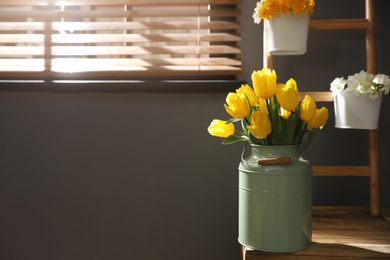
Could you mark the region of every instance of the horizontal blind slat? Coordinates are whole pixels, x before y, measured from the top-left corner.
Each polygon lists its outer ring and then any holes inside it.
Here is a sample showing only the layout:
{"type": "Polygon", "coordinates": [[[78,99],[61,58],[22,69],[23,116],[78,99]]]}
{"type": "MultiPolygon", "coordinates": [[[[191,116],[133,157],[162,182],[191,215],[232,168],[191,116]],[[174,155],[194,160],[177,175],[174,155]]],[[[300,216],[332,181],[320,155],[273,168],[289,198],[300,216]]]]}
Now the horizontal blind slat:
{"type": "MultiPolygon", "coordinates": [[[[71,59],[57,58],[52,60],[52,66],[55,68],[73,68],[77,67],[82,68],[91,68],[95,67],[99,68],[116,67],[145,66],[143,67],[158,66],[165,66],[169,65],[180,66],[208,66],[206,65],[219,66],[223,65],[232,66],[241,66],[241,61],[237,59],[221,58],[203,58],[199,59],[195,58],[176,58],[154,59],[123,58],[121,59],[71,59]]],[[[8,59],[0,61],[0,70],[34,70],[38,71],[44,69],[44,59],[8,59]]]]}
{"type": "Polygon", "coordinates": [[[146,68],[141,66],[139,67],[133,67],[122,70],[89,71],[85,73],[87,71],[68,73],[58,71],[48,72],[40,70],[25,70],[22,75],[19,71],[2,71],[0,68],[0,78],[5,80],[8,79],[14,79],[16,78],[20,80],[27,79],[40,79],[48,77],[61,78],[61,77],[69,80],[74,79],[81,79],[88,77],[95,79],[105,79],[109,78],[116,79],[128,78],[135,74],[131,73],[135,72],[137,76],[197,76],[201,75],[206,76],[233,75],[237,75],[241,74],[241,68],[232,66],[159,66],[146,68]]]}
{"type": "MultiPolygon", "coordinates": [[[[191,22],[183,21],[177,21],[173,22],[52,22],[52,30],[58,31],[69,30],[146,30],[169,29],[176,30],[180,29],[184,30],[197,29],[198,25],[191,22]]],[[[44,22],[0,22],[0,30],[9,31],[28,30],[32,30],[36,31],[40,30],[44,30],[44,22]]],[[[200,24],[200,29],[212,29],[216,30],[219,29],[223,30],[236,29],[240,28],[240,22],[214,21],[210,22],[204,22],[200,24]]]]}
{"type": "Polygon", "coordinates": [[[136,66],[132,67],[126,67],[121,70],[117,68],[111,68],[100,71],[92,71],[84,74],[84,72],[88,72],[88,68],[84,68],[86,71],[78,72],[72,72],[71,77],[67,77],[67,79],[74,77],[85,75],[90,75],[96,77],[101,77],[105,78],[105,75],[111,75],[112,78],[118,79],[127,76],[120,72],[134,73],[138,76],[197,76],[201,75],[205,76],[220,75],[239,75],[241,72],[241,68],[232,66],[157,66],[151,67],[136,66]]]}
{"type": "MultiPolygon", "coordinates": [[[[240,53],[240,48],[236,46],[216,45],[212,45],[210,46],[165,46],[157,47],[123,46],[56,46],[52,47],[52,55],[58,55],[71,56],[75,55],[79,56],[88,55],[137,55],[160,54],[236,54],[240,53]]],[[[10,46],[12,47],[4,46],[0,46],[0,55],[42,55],[44,54],[44,47],[36,46],[38,47],[24,46],[10,46]]]]}
{"type": "MultiPolygon", "coordinates": [[[[199,35],[195,34],[73,34],[52,34],[52,43],[125,43],[156,42],[192,42],[197,41],[198,37],[200,41],[205,41],[209,42],[218,41],[222,42],[225,41],[240,41],[241,37],[235,34],[219,33],[215,33],[211,34],[203,34],[199,35]]],[[[20,34],[0,34],[0,43],[43,43],[44,39],[44,34],[30,34],[26,35],[20,34]]]]}
{"type": "Polygon", "coordinates": [[[37,10],[31,11],[12,11],[0,12],[0,18],[27,18],[25,17],[34,18],[59,18],[64,17],[73,19],[78,18],[92,18],[115,17],[119,18],[124,17],[134,18],[157,17],[198,17],[196,16],[205,17],[209,16],[212,17],[236,17],[241,15],[241,11],[237,9],[218,10],[203,10],[205,9],[198,10],[197,8],[176,10],[171,10],[168,12],[162,12],[157,8],[152,9],[142,10],[131,10],[127,11],[123,10],[104,10],[84,11],[82,10],[78,11],[74,10],[70,11],[57,11],[53,13],[48,13],[44,11],[37,10]]]}
{"type": "MultiPolygon", "coordinates": [[[[240,4],[242,0],[141,0],[143,1],[137,0],[69,0],[68,2],[74,5],[162,5],[160,4],[169,5],[187,5],[208,4],[219,4],[223,5],[240,4]]],[[[1,5],[34,5],[45,6],[49,5],[49,0],[1,0],[1,5]]]]}
{"type": "Polygon", "coordinates": [[[44,47],[36,46],[0,46],[0,55],[9,56],[18,55],[16,56],[35,55],[43,55],[44,53],[44,47]]]}
{"type": "Polygon", "coordinates": [[[0,60],[0,71],[44,71],[44,66],[45,60],[43,59],[2,59],[4,60],[0,60]]]}
{"type": "Polygon", "coordinates": [[[199,34],[189,34],[191,33],[184,34],[179,34],[80,34],[76,35],[68,34],[56,34],[52,35],[52,43],[104,43],[108,42],[113,43],[130,43],[153,42],[194,42],[198,40],[198,36],[200,41],[206,41],[210,42],[217,41],[223,42],[224,41],[240,41],[241,39],[240,35],[236,35],[225,33],[199,34]]]}
{"type": "Polygon", "coordinates": [[[43,43],[44,41],[44,35],[42,34],[0,34],[0,43],[43,43]]]}
{"type": "MultiPolygon", "coordinates": [[[[55,55],[71,55],[71,56],[75,55],[79,56],[88,55],[139,55],[162,54],[236,54],[240,53],[240,48],[236,46],[216,45],[210,46],[159,46],[161,47],[155,46],[150,47],[146,46],[145,47],[135,46],[76,46],[56,46],[52,47],[52,54],[55,55]]],[[[11,47],[14,48],[19,48],[17,47],[11,47]]]]}
{"type": "MultiPolygon", "coordinates": [[[[170,22],[52,22],[52,29],[57,31],[72,30],[76,31],[79,30],[83,31],[87,30],[189,30],[193,30],[198,29],[198,24],[192,22],[184,21],[174,21],[170,22]]],[[[220,30],[239,29],[240,27],[240,22],[216,21],[212,21],[210,22],[203,22],[199,24],[200,29],[209,29],[220,30]]]]}
{"type": "Polygon", "coordinates": [[[0,31],[14,31],[27,30],[31,30],[35,31],[44,30],[44,23],[42,22],[0,22],[0,31]]]}
{"type": "MultiPolygon", "coordinates": [[[[136,58],[127,58],[105,59],[96,58],[92,59],[84,58],[77,59],[55,58],[53,61],[53,66],[61,67],[63,65],[67,65],[84,67],[95,66],[99,67],[116,66],[143,66],[148,67],[153,66],[176,65],[174,66],[184,65],[191,65],[193,66],[200,65],[204,66],[209,65],[224,65],[239,66],[241,65],[241,61],[237,59],[225,58],[164,58],[160,59],[154,58],[148,58],[144,59],[136,58]]],[[[16,60],[13,64],[18,64],[16,60]]]]}

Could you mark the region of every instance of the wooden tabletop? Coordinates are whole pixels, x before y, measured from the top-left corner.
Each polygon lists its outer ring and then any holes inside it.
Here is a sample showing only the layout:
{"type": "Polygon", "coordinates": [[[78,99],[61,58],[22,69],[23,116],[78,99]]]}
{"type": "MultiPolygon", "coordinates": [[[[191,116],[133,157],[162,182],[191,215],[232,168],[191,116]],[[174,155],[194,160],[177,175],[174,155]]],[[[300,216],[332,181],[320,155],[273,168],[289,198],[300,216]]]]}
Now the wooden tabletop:
{"type": "Polygon", "coordinates": [[[352,207],[313,207],[313,232],[313,245],[309,248],[303,251],[288,253],[276,253],[264,252],[243,248],[243,254],[242,258],[246,260],[281,259],[286,259],[290,260],[301,259],[313,260],[318,259],[355,259],[359,260],[364,259],[390,259],[390,209],[382,209],[382,216],[378,217],[371,216],[368,208],[352,207]]]}

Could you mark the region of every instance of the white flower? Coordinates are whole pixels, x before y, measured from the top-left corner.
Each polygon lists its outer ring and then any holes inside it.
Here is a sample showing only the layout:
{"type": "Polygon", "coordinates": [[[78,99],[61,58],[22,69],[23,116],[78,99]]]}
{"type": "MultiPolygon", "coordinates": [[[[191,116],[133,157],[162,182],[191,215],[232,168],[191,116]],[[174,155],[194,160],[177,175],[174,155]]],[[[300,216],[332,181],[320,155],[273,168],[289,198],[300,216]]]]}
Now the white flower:
{"type": "Polygon", "coordinates": [[[333,80],[333,82],[329,85],[331,86],[330,90],[332,91],[332,95],[335,96],[343,90],[347,82],[343,77],[341,77],[333,80]]]}
{"type": "Polygon", "coordinates": [[[369,74],[366,72],[362,70],[361,72],[348,77],[347,84],[348,86],[346,90],[348,92],[353,92],[354,96],[359,96],[361,92],[362,94],[369,93],[372,91],[372,83],[374,78],[373,74],[369,74]]]}
{"type": "Polygon", "coordinates": [[[384,85],[384,87],[389,86],[390,84],[390,77],[386,75],[382,74],[377,74],[374,79],[373,81],[374,83],[384,85]]]}
{"type": "Polygon", "coordinates": [[[262,20],[262,18],[260,18],[259,13],[259,9],[261,9],[262,5],[262,1],[264,0],[257,2],[256,7],[255,7],[253,15],[254,23],[259,24],[260,24],[260,23],[262,20]]]}
{"type": "Polygon", "coordinates": [[[374,92],[373,90],[370,94],[370,98],[374,100],[378,98],[378,92],[374,90],[374,92]]]}
{"type": "Polygon", "coordinates": [[[360,84],[357,77],[359,75],[357,74],[356,74],[352,76],[348,76],[347,83],[347,88],[344,90],[347,92],[352,92],[355,96],[359,96],[360,95],[360,91],[359,93],[358,88],[360,84]]]}
{"type": "Polygon", "coordinates": [[[390,90],[390,77],[386,75],[382,74],[377,74],[374,79],[373,82],[376,84],[381,85],[381,86],[380,90],[385,92],[384,93],[386,96],[389,92],[390,90]]]}
{"type": "Polygon", "coordinates": [[[370,96],[371,99],[377,99],[379,95],[379,91],[383,91],[386,96],[390,91],[390,77],[386,75],[382,74],[377,74],[374,78],[374,75],[366,72],[362,70],[360,72],[348,77],[346,81],[344,78],[337,78],[331,83],[331,87],[332,95],[335,96],[340,92],[344,90],[346,92],[351,93],[358,97],[362,94],[366,94],[370,96]]]}
{"type": "Polygon", "coordinates": [[[390,91],[390,86],[386,86],[388,87],[384,87],[380,90],[384,91],[384,94],[387,95],[390,91]]]}
{"type": "Polygon", "coordinates": [[[369,74],[363,71],[362,70],[359,74],[361,75],[362,79],[362,81],[358,89],[360,93],[370,93],[374,90],[373,87],[373,82],[374,76],[373,74],[369,74]]]}
{"type": "Polygon", "coordinates": [[[372,86],[370,85],[372,84],[362,83],[361,85],[360,83],[357,89],[359,92],[363,94],[372,92],[373,90],[372,86]]]}

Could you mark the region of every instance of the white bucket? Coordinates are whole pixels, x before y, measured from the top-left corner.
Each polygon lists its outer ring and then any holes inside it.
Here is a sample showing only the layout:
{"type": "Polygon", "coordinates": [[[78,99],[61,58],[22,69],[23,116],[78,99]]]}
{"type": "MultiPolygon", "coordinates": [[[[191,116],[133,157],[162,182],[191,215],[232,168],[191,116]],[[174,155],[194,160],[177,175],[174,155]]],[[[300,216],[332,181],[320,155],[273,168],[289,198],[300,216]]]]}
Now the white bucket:
{"type": "Polygon", "coordinates": [[[267,24],[268,42],[268,52],[272,55],[301,55],[307,52],[307,42],[309,27],[310,16],[305,13],[301,15],[295,14],[291,12],[285,13],[287,14],[279,13],[275,16],[271,16],[269,20],[264,20],[267,24]]]}
{"type": "Polygon", "coordinates": [[[335,127],[339,128],[360,129],[378,129],[378,125],[380,112],[381,103],[383,92],[379,91],[379,95],[377,99],[374,100],[370,98],[369,94],[361,94],[358,98],[352,93],[342,91],[336,95],[334,100],[335,122],[335,127]]]}

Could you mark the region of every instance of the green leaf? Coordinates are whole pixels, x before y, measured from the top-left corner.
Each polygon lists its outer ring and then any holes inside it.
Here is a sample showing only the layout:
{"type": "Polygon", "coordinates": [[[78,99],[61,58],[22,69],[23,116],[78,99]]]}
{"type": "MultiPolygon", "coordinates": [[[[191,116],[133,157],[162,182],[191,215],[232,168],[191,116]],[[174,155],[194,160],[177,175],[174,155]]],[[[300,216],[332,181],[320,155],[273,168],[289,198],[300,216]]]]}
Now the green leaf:
{"type": "Polygon", "coordinates": [[[293,112],[287,120],[287,123],[283,129],[280,134],[280,145],[292,145],[294,144],[295,132],[299,117],[297,114],[294,113],[293,112]]]}
{"type": "Polygon", "coordinates": [[[245,120],[245,121],[249,126],[250,124],[250,119],[253,112],[252,110],[247,117],[245,117],[243,121],[245,120]]]}
{"type": "Polygon", "coordinates": [[[241,120],[242,129],[245,135],[248,136],[249,136],[249,131],[246,126],[244,122],[244,120],[241,120]]]}
{"type": "Polygon", "coordinates": [[[306,141],[304,145],[303,150],[305,150],[309,147],[311,143],[314,138],[315,134],[315,131],[314,130],[310,130],[309,129],[308,134],[306,141]]]}
{"type": "Polygon", "coordinates": [[[303,125],[307,124],[302,120],[299,117],[297,124],[295,132],[296,134],[294,138],[294,144],[299,144],[301,143],[304,136],[307,131],[307,130],[306,126],[303,125]]]}
{"type": "Polygon", "coordinates": [[[230,135],[230,136],[225,139],[222,144],[226,145],[238,142],[239,141],[248,141],[248,138],[243,136],[230,135]]]}
{"type": "Polygon", "coordinates": [[[301,100],[298,105],[294,111],[294,113],[298,114],[299,115],[300,115],[301,107],[301,102],[302,104],[301,100]]]}
{"type": "Polygon", "coordinates": [[[245,97],[248,102],[249,106],[252,107],[249,99],[246,93],[244,93],[245,97]]]}
{"type": "Polygon", "coordinates": [[[227,119],[226,124],[233,123],[240,121],[241,119],[232,118],[228,120],[227,119]]]}
{"type": "Polygon", "coordinates": [[[306,129],[304,129],[300,131],[295,138],[294,143],[296,145],[302,144],[301,143],[303,139],[303,138],[308,130],[306,129]]]}
{"type": "Polygon", "coordinates": [[[267,144],[273,145],[275,145],[273,144],[277,142],[273,139],[272,134],[270,134],[264,139],[267,146],[267,144]]]}
{"type": "Polygon", "coordinates": [[[273,112],[271,124],[272,130],[271,129],[272,136],[274,141],[273,144],[277,145],[279,141],[280,136],[279,135],[279,118],[278,111],[277,110],[273,111],[273,112]]]}
{"type": "Polygon", "coordinates": [[[285,127],[287,123],[287,119],[282,116],[280,116],[279,119],[280,119],[279,122],[279,132],[285,127]]]}
{"type": "Polygon", "coordinates": [[[304,126],[305,122],[299,118],[296,129],[296,133],[300,133],[303,128],[303,124],[304,126]]]}
{"type": "Polygon", "coordinates": [[[269,105],[269,114],[271,125],[271,137],[269,141],[270,141],[272,145],[277,145],[279,142],[280,137],[279,134],[279,112],[278,107],[276,103],[276,99],[273,99],[273,103],[271,98],[269,105]]]}

